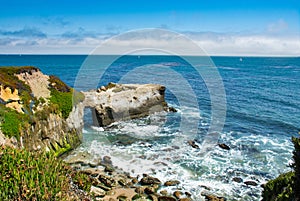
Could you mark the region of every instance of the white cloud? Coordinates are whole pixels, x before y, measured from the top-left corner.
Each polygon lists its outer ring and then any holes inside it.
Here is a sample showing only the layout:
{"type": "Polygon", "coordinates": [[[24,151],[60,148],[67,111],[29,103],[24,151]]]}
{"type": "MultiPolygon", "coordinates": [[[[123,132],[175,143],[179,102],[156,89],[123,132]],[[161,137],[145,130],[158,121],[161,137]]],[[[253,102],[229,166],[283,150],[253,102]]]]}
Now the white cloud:
{"type": "MultiPolygon", "coordinates": [[[[184,32],[182,38],[188,37],[204,51],[209,55],[229,55],[270,56],[300,56],[300,40],[299,36],[286,36],[270,34],[251,34],[225,33],[203,32],[184,32]]],[[[86,33],[81,36],[79,31],[72,33],[75,35],[69,34],[67,38],[60,35],[52,36],[48,35],[47,38],[40,37],[32,38],[13,38],[12,36],[0,38],[0,54],[12,53],[23,54],[27,53],[34,54],[88,54],[94,49],[113,35],[107,34],[86,33]]],[[[142,35],[136,33],[126,34],[122,37],[113,37],[110,41],[110,46],[102,49],[105,53],[109,54],[118,51],[118,48],[122,48],[126,47],[129,49],[142,47],[155,48],[165,48],[174,49],[183,54],[194,54],[193,49],[186,46],[186,41],[165,33],[159,34],[148,33],[148,35],[146,30],[142,35]]],[[[279,22],[278,27],[284,28],[283,23],[279,22]]],[[[274,25],[270,30],[280,30],[274,25]]]]}
{"type": "Polygon", "coordinates": [[[297,36],[284,37],[284,36],[257,35],[251,35],[229,34],[211,35],[211,38],[203,37],[200,33],[197,37],[191,37],[194,41],[210,55],[234,55],[265,56],[300,56],[300,38],[297,36]]]}

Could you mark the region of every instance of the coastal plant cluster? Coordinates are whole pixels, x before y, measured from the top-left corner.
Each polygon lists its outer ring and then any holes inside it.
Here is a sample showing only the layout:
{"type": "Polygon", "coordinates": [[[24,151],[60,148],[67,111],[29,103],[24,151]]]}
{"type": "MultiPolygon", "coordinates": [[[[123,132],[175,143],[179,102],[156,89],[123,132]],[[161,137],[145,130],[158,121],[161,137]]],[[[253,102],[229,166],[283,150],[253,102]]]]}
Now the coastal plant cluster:
{"type": "Polygon", "coordinates": [[[78,92],[72,88],[68,86],[57,77],[52,75],[51,74],[49,81],[51,83],[50,86],[51,95],[50,99],[51,107],[56,108],[57,108],[57,112],[61,113],[62,117],[65,119],[70,115],[68,114],[72,111],[73,105],[74,105],[84,100],[84,95],[80,92],[78,92]]]}
{"type": "Polygon", "coordinates": [[[29,120],[27,116],[23,114],[20,114],[14,110],[6,107],[4,105],[0,104],[0,118],[1,130],[6,136],[10,137],[14,137],[17,139],[21,138],[20,137],[20,129],[25,126],[26,122],[29,120]]]}
{"type": "Polygon", "coordinates": [[[263,198],[263,200],[261,201],[299,201],[300,199],[300,138],[292,137],[292,141],[294,145],[293,158],[294,163],[290,165],[293,169],[292,171],[279,175],[276,179],[272,180],[271,180],[263,186],[264,189],[262,194],[263,198]]]}
{"type": "Polygon", "coordinates": [[[68,200],[72,193],[70,190],[72,181],[78,188],[89,192],[91,186],[89,177],[81,172],[75,171],[60,160],[55,157],[51,152],[44,153],[35,153],[27,151],[24,149],[21,150],[1,147],[0,150],[0,200],[68,200]]]}

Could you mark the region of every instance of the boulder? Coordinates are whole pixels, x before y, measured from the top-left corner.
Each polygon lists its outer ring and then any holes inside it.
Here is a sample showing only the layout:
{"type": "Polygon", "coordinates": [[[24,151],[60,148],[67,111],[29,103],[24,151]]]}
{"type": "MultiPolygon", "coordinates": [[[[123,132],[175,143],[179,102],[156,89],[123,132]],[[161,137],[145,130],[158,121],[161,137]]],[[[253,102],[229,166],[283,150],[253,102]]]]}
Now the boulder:
{"type": "Polygon", "coordinates": [[[141,179],[140,183],[143,185],[148,185],[161,184],[161,181],[158,179],[157,178],[146,175],[141,179]]]}
{"type": "Polygon", "coordinates": [[[227,145],[223,143],[219,143],[218,146],[222,149],[226,150],[230,150],[230,147],[227,145]]]}

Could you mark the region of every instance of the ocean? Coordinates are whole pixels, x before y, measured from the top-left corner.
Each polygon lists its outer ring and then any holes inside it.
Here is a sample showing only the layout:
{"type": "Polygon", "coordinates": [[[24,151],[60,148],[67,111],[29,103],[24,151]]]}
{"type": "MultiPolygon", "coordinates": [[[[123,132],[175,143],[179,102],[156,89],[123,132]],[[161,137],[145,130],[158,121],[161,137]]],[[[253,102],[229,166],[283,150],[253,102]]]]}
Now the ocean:
{"type": "Polygon", "coordinates": [[[191,192],[196,200],[201,200],[201,193],[206,190],[231,200],[261,200],[261,185],[283,173],[290,170],[289,165],[292,161],[293,146],[291,142],[291,136],[298,136],[300,129],[300,58],[262,57],[215,57],[207,58],[197,57],[157,56],[134,55],[118,57],[112,56],[97,56],[89,57],[85,55],[0,55],[0,66],[35,66],[41,69],[43,73],[56,75],[69,85],[79,90],[90,90],[110,82],[129,83],[154,83],[167,85],[166,100],[169,105],[177,109],[177,113],[157,113],[145,118],[115,123],[109,127],[104,129],[93,126],[90,109],[85,109],[85,124],[83,132],[83,144],[74,151],[88,151],[96,157],[110,156],[114,165],[135,176],[144,173],[152,174],[164,181],[175,179],[181,181],[180,189],[191,192]],[[224,143],[229,146],[231,150],[225,150],[218,147],[216,143],[224,143]],[[192,140],[198,145],[199,149],[192,148],[186,141],[192,140]],[[258,186],[245,185],[244,181],[254,181],[258,186]],[[206,137],[216,130],[211,139],[206,137]]]}

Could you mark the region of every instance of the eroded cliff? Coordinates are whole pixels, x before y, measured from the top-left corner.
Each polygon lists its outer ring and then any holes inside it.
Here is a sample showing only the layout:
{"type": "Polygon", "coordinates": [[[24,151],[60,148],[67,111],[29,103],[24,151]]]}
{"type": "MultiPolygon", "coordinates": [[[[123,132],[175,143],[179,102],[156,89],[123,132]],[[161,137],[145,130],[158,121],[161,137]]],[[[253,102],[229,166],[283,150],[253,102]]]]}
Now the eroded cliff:
{"type": "Polygon", "coordinates": [[[80,93],[69,87],[58,78],[54,76],[44,75],[38,68],[32,67],[11,67],[3,68],[0,68],[0,127],[1,131],[0,140],[0,144],[12,145],[16,147],[24,147],[29,150],[52,150],[58,155],[77,146],[81,141],[81,133],[83,125],[83,107],[82,103],[84,96],[80,93]]]}

